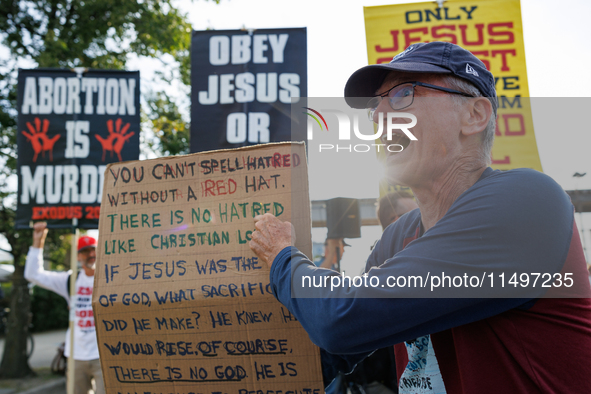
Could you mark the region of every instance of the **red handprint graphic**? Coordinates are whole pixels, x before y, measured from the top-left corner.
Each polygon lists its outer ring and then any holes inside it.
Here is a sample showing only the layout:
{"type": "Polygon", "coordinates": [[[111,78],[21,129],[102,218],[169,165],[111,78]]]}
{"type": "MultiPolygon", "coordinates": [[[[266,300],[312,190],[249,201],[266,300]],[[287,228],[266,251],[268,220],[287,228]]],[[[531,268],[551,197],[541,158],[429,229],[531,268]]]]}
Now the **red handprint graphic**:
{"type": "Polygon", "coordinates": [[[116,134],[113,133],[112,128],[112,120],[109,120],[107,123],[109,130],[109,136],[105,139],[99,135],[94,135],[101,144],[103,150],[102,161],[105,161],[105,156],[107,151],[110,151],[112,157],[113,149],[113,141],[116,137],[116,134]]]}
{"type": "Polygon", "coordinates": [[[53,148],[56,141],[60,138],[60,134],[56,134],[53,138],[48,138],[47,133],[50,121],[46,119],[43,120],[41,128],[41,120],[38,118],[34,118],[35,127],[29,122],[25,123],[30,132],[30,134],[23,130],[22,133],[31,143],[35,154],[33,158],[33,162],[36,162],[39,153],[42,152],[44,158],[45,151],[49,152],[50,161],[53,161],[53,148]]]}
{"type": "Polygon", "coordinates": [[[103,153],[102,160],[104,161],[107,150],[113,155],[114,151],[117,155],[119,161],[122,161],[121,152],[125,143],[136,133],[132,131],[128,135],[127,132],[131,123],[127,123],[122,129],[122,119],[120,118],[115,121],[115,130],[113,130],[113,120],[107,120],[107,126],[109,134],[107,138],[104,138],[99,135],[94,135],[101,144],[103,149],[103,153]]]}

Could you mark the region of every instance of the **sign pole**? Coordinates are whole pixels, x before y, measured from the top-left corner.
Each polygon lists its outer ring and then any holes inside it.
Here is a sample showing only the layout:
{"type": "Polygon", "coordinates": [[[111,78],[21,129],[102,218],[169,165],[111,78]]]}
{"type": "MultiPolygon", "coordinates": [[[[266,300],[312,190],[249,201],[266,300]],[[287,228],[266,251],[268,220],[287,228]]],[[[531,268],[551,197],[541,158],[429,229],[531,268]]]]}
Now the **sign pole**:
{"type": "MultiPolygon", "coordinates": [[[[77,243],[79,237],[78,220],[74,217],[72,220],[72,238],[70,264],[71,271],[70,280],[70,287],[69,292],[70,296],[69,327],[70,357],[68,358],[67,383],[67,394],[74,394],[75,371],[74,348],[75,343],[74,338],[76,311],[76,305],[75,301],[76,293],[76,282],[78,274],[77,243]]],[[[86,70],[81,67],[76,67],[74,70],[79,81],[81,81],[83,72],[86,70]]],[[[78,120],[77,113],[74,113],[74,121],[78,120]]],[[[74,158],[73,162],[75,165],[76,159],[74,158]]]]}
{"type": "Polygon", "coordinates": [[[70,355],[68,359],[67,368],[67,394],[74,394],[75,365],[74,354],[74,344],[75,316],[76,311],[74,300],[76,293],[76,283],[78,270],[77,263],[77,242],[79,235],[79,231],[77,227],[77,219],[74,218],[72,222],[72,238],[70,263],[72,272],[70,278],[70,287],[69,291],[70,295],[69,326],[70,355]]]}

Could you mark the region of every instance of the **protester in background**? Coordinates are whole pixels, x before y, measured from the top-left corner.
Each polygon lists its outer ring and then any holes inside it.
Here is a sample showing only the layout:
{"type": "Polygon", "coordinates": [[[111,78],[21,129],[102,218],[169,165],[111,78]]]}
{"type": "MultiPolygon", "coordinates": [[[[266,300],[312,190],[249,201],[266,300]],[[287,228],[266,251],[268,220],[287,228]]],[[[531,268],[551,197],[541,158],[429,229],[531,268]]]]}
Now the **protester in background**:
{"type": "MultiPolygon", "coordinates": [[[[355,392],[371,394],[387,394],[398,393],[394,350],[392,345],[384,348],[378,349],[371,355],[358,364],[351,374],[344,375],[341,379],[345,382],[345,386],[355,392]]],[[[396,191],[387,194],[378,199],[376,213],[383,230],[395,222],[404,214],[419,207],[411,194],[405,191],[396,191]]],[[[345,392],[344,389],[339,392],[345,392]]],[[[375,243],[371,248],[375,247],[375,243]]]]}
{"type": "MultiPolygon", "coordinates": [[[[43,266],[43,249],[48,230],[46,224],[41,222],[34,225],[33,230],[33,243],[28,252],[25,269],[25,277],[28,281],[59,294],[67,300],[70,308],[75,308],[74,341],[74,348],[73,355],[75,362],[74,394],[87,394],[92,387],[92,378],[95,382],[95,394],[101,394],[105,393],[98,348],[92,308],[92,295],[96,258],[97,241],[91,236],[81,236],[78,241],[78,260],[82,268],[76,278],[76,295],[74,300],[70,300],[69,284],[72,271],[62,272],[46,271],[43,266]]],[[[68,330],[66,337],[65,356],[70,357],[72,353],[72,348],[70,344],[70,331],[68,330]]]]}
{"type": "MultiPolygon", "coordinates": [[[[387,194],[378,199],[376,213],[383,230],[385,230],[389,225],[393,223],[406,213],[418,208],[418,205],[411,194],[405,191],[396,191],[387,194]]],[[[371,251],[375,247],[378,241],[377,241],[370,247],[371,251]]]]}
{"type": "Polygon", "coordinates": [[[383,230],[398,219],[402,215],[419,207],[411,194],[405,191],[394,191],[383,196],[378,200],[377,215],[383,230]]]}
{"type": "Polygon", "coordinates": [[[340,270],[340,262],[342,259],[344,252],[344,247],[349,245],[341,238],[336,238],[334,239],[326,239],[324,244],[325,248],[323,257],[314,263],[320,267],[335,270],[340,270]]]}
{"type": "MultiPolygon", "coordinates": [[[[344,387],[360,393],[364,392],[368,394],[387,394],[398,393],[394,350],[392,345],[384,348],[378,349],[371,355],[358,364],[351,373],[343,376],[344,387]]],[[[411,194],[405,191],[396,191],[387,194],[378,199],[376,213],[383,230],[395,222],[404,214],[419,207],[411,194]]],[[[371,247],[372,251],[378,241],[371,247]]]]}
{"type": "Polygon", "coordinates": [[[376,348],[395,345],[400,393],[587,393],[591,384],[591,294],[582,247],[574,219],[574,209],[567,194],[550,177],[530,169],[495,171],[489,167],[498,105],[494,77],[473,53],[447,41],[413,44],[389,63],[367,66],[353,73],[345,88],[345,97],[350,107],[367,109],[372,119],[385,129],[391,113],[407,121],[402,111],[418,119],[412,130],[414,142],[400,132],[381,142],[404,147],[387,153],[387,181],[410,187],[420,207],[388,227],[367,261],[368,280],[383,286],[342,286],[326,289],[293,288],[307,277],[310,284],[330,282],[338,276],[333,272],[316,268],[292,243],[292,225],[267,214],[255,217],[255,229],[249,246],[269,266],[271,289],[279,301],[298,319],[314,343],[333,356],[333,369],[345,371],[376,348]],[[499,292],[500,283],[493,289],[499,298],[480,298],[463,288],[464,298],[431,297],[419,286],[384,286],[391,277],[457,276],[484,273],[497,277],[517,272],[572,276],[577,298],[558,298],[556,294],[572,295],[567,284],[553,284],[550,290],[537,286],[499,292]],[[314,298],[297,297],[298,291],[314,294],[314,298]],[[556,298],[541,298],[547,291],[556,298]]]}

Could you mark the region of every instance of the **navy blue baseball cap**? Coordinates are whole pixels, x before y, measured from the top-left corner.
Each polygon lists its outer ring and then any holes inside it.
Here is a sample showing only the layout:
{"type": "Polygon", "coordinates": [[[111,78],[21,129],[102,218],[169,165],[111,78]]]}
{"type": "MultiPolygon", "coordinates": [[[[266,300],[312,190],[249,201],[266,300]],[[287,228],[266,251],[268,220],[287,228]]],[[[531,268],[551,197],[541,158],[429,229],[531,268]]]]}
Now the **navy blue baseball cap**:
{"type": "Polygon", "coordinates": [[[457,45],[447,42],[435,42],[412,44],[404,51],[394,57],[390,63],[379,64],[366,66],[354,72],[349,78],[346,84],[344,93],[346,101],[351,108],[364,108],[368,100],[359,98],[375,97],[377,91],[385,79],[387,74],[393,71],[416,73],[450,74],[468,81],[478,88],[484,97],[496,98],[495,84],[493,74],[486,69],[484,64],[469,51],[457,45]]]}

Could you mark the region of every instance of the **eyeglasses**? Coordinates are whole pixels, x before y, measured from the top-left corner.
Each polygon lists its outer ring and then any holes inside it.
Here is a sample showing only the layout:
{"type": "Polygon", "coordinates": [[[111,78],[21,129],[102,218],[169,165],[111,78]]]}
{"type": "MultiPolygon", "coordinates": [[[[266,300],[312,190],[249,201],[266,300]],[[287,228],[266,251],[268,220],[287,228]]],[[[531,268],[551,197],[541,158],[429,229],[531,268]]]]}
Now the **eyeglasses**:
{"type": "Polygon", "coordinates": [[[409,107],[414,102],[414,91],[416,86],[419,86],[432,89],[454,94],[457,94],[468,97],[474,97],[470,94],[443,87],[415,81],[411,81],[400,84],[393,87],[387,91],[369,100],[366,106],[368,117],[372,122],[376,110],[383,98],[388,97],[390,107],[394,110],[400,110],[409,107]]]}

